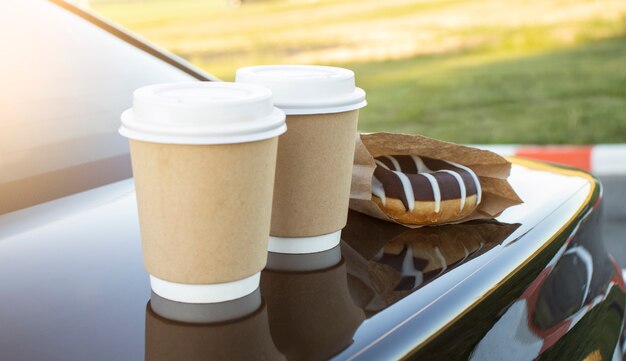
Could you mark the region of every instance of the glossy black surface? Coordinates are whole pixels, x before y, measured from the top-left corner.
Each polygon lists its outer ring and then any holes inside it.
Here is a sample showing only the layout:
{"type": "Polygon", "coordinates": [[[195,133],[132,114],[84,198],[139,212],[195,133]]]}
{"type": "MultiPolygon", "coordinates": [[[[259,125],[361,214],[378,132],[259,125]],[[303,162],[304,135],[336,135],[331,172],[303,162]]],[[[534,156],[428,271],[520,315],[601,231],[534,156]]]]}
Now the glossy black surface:
{"type": "Polygon", "coordinates": [[[10,360],[123,360],[166,359],[183,351],[191,359],[218,357],[249,359],[252,354],[264,359],[317,359],[336,358],[389,359],[410,355],[419,359],[467,358],[484,359],[515,352],[521,360],[540,355],[549,359],[566,351],[577,357],[597,348],[603,357],[613,352],[621,328],[624,300],[621,275],[610,261],[599,237],[597,206],[599,191],[592,179],[581,174],[560,174],[557,168],[535,169],[517,165],[510,180],[527,203],[507,210],[497,220],[410,230],[351,212],[340,249],[305,257],[272,255],[261,281],[261,306],[229,306],[236,320],[207,323],[208,311],[186,309],[182,304],[151,309],[148,277],[143,268],[132,179],[0,217],[0,358],[10,360]],[[535,342],[533,349],[515,350],[517,333],[504,342],[499,337],[508,336],[503,330],[526,328],[524,335],[535,342]],[[601,330],[592,338],[581,328],[601,330]],[[531,312],[519,317],[519,304],[531,312]],[[538,195],[537,184],[542,183],[544,192],[538,195]],[[545,351],[537,342],[547,345],[545,351]]]}
{"type": "Polygon", "coordinates": [[[537,358],[555,360],[581,359],[595,352],[602,359],[611,359],[615,351],[621,360],[621,346],[618,342],[623,323],[625,295],[621,271],[608,255],[600,238],[599,213],[591,212],[578,228],[574,226],[564,230],[543,253],[534,258],[516,275],[497,289],[430,343],[421,348],[413,357],[419,359],[427,355],[436,359],[459,359],[486,360],[504,356],[507,360],[532,360],[537,358]],[[460,340],[451,344],[449,340],[460,340]]]}

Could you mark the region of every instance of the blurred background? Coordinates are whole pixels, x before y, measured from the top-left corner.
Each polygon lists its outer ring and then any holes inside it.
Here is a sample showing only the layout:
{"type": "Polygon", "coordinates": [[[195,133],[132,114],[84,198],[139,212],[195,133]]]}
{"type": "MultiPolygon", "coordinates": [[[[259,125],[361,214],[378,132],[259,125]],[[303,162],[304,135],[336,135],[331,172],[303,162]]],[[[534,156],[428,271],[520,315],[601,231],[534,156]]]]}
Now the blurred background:
{"type": "Polygon", "coordinates": [[[626,0],[614,0],[341,0],[92,0],[77,2],[100,15],[122,25],[161,47],[173,52],[223,80],[232,80],[237,67],[259,64],[320,64],[347,67],[356,71],[358,84],[367,91],[369,105],[362,113],[359,126],[362,131],[392,131],[422,134],[454,142],[475,143],[594,144],[594,143],[626,143],[626,0]]]}

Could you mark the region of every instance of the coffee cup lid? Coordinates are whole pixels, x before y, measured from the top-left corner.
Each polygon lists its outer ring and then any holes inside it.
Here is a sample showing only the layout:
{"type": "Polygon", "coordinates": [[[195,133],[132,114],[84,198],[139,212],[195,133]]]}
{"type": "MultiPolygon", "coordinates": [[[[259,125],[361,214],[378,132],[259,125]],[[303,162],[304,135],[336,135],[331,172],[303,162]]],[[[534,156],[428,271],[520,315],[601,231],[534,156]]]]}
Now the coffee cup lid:
{"type": "Polygon", "coordinates": [[[256,141],[277,136],[286,131],[284,112],[273,106],[271,90],[258,85],[221,82],[183,82],[152,85],[137,89],[133,96],[133,106],[122,114],[122,125],[119,130],[120,134],[131,139],[151,142],[179,144],[224,144],[256,141]]]}
{"type": "Polygon", "coordinates": [[[336,67],[303,65],[271,65],[267,66],[254,66],[238,69],[236,73],[236,82],[263,85],[272,90],[274,103],[288,115],[305,114],[320,114],[335,113],[359,109],[366,105],[365,92],[355,86],[355,74],[350,70],[336,67]]]}

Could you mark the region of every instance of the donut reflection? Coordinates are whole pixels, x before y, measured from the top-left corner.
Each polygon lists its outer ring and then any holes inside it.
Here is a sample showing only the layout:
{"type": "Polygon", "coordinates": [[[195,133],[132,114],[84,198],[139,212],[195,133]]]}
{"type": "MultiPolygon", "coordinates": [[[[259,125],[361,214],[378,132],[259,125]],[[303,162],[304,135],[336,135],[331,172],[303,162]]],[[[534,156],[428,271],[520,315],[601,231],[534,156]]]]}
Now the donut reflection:
{"type": "Polygon", "coordinates": [[[352,343],[353,334],[365,318],[363,311],[355,305],[348,290],[346,266],[338,246],[328,251],[304,255],[293,255],[270,253],[268,257],[268,264],[261,277],[261,288],[264,299],[267,303],[270,331],[276,347],[289,360],[314,360],[327,359],[341,351],[352,343]]]}
{"type": "Polygon", "coordinates": [[[270,336],[266,305],[262,301],[258,290],[251,294],[240,299],[216,304],[185,304],[164,299],[153,293],[146,307],[145,352],[145,359],[150,361],[181,360],[189,361],[198,360],[285,360],[284,356],[278,351],[270,336]]]}
{"type": "Polygon", "coordinates": [[[380,220],[352,211],[349,214],[348,225],[342,232],[344,242],[342,251],[347,261],[348,266],[350,290],[356,302],[370,315],[381,310],[454,268],[486,252],[502,242],[517,228],[520,224],[504,224],[493,221],[477,221],[458,224],[413,229],[380,220]]]}

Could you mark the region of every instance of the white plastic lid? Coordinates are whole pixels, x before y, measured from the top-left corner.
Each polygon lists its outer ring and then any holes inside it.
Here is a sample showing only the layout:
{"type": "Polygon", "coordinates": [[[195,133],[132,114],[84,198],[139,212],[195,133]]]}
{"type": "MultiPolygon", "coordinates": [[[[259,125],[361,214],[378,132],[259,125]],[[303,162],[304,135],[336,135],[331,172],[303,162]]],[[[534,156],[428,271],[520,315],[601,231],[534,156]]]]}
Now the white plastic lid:
{"type": "Polygon", "coordinates": [[[133,107],[122,114],[122,125],[118,131],[125,137],[150,142],[180,144],[220,144],[250,142],[278,136],[286,131],[284,112],[273,106],[271,91],[264,87],[252,84],[242,84],[222,82],[184,82],[152,85],[140,88],[134,92],[133,107]]]}
{"type": "Polygon", "coordinates": [[[366,105],[365,92],[355,86],[355,74],[350,70],[336,67],[301,65],[272,65],[268,66],[255,66],[238,69],[236,73],[236,82],[262,85],[270,88],[273,94],[273,100],[275,105],[280,108],[287,114],[293,115],[300,114],[320,114],[335,113],[359,109],[366,105]]]}

